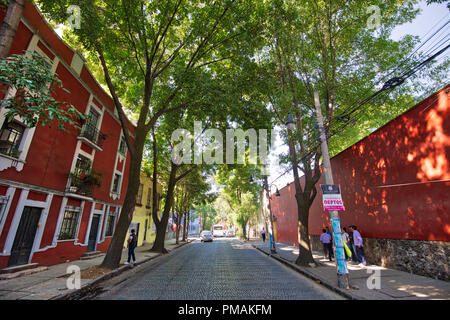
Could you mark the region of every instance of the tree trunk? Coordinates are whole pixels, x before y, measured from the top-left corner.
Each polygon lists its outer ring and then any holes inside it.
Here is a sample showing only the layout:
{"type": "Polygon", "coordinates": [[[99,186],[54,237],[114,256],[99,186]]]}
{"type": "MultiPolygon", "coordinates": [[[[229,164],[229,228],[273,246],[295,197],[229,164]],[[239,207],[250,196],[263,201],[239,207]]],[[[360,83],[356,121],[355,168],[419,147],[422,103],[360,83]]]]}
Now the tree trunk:
{"type": "Polygon", "coordinates": [[[123,206],[120,213],[118,222],[109,247],[101,266],[110,269],[115,269],[119,267],[124,243],[132,217],[134,211],[137,193],[140,182],[140,168],[141,158],[136,158],[131,160],[128,187],[123,206]]]}
{"type": "Polygon", "coordinates": [[[11,0],[7,10],[7,12],[2,24],[0,31],[0,58],[6,58],[8,55],[12,45],[14,37],[20,21],[25,4],[25,0],[11,0]]]}
{"type": "Polygon", "coordinates": [[[309,236],[308,227],[308,223],[309,211],[310,207],[309,204],[304,202],[297,199],[298,211],[298,233],[299,237],[298,242],[299,240],[299,254],[295,262],[298,266],[309,266],[310,263],[315,263],[312,253],[309,236]]]}
{"type": "Polygon", "coordinates": [[[167,253],[168,252],[164,247],[165,234],[172,205],[174,197],[174,190],[176,182],[176,174],[178,167],[172,163],[168,186],[166,196],[165,204],[163,213],[159,222],[156,226],[156,235],[154,243],[150,251],[155,252],[167,253]]]}
{"type": "MultiPolygon", "coordinates": [[[[305,192],[308,196],[306,185],[308,184],[308,181],[305,182],[305,190],[302,190],[299,177],[298,170],[298,161],[296,153],[295,145],[291,134],[288,136],[289,142],[290,156],[293,169],[294,177],[294,183],[296,192],[295,195],[297,203],[298,215],[298,225],[299,255],[295,263],[301,266],[309,266],[309,263],[314,263],[314,260],[312,254],[309,236],[308,227],[308,220],[310,204],[304,201],[304,196],[305,192]]],[[[309,175],[305,175],[305,180],[307,179],[309,175]]]]}

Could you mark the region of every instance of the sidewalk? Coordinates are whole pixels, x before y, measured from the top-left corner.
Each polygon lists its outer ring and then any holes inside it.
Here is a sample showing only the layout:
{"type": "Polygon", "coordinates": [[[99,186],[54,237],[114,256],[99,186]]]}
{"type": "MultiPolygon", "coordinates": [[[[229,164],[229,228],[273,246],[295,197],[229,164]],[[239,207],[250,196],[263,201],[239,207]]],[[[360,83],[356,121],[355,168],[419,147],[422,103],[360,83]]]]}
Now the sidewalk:
{"type": "MultiPolygon", "coordinates": [[[[66,263],[50,266],[44,271],[6,280],[0,280],[0,300],[46,300],[58,298],[64,295],[76,294],[79,290],[75,289],[67,290],[67,267],[71,265],[76,265],[80,268],[82,273],[88,268],[99,265],[103,260],[105,253],[99,256],[89,260],[77,260],[66,263]]],[[[121,266],[107,274],[98,277],[94,279],[81,279],[81,290],[88,288],[89,286],[118,274],[133,267],[129,265],[122,265],[128,259],[128,249],[124,249],[122,253],[121,266]]],[[[136,260],[135,266],[143,263],[162,255],[159,253],[147,252],[152,247],[151,243],[136,248],[135,252],[136,260]]],[[[188,243],[194,239],[188,239],[188,242],[180,242],[179,246],[175,244],[175,239],[166,240],[165,246],[169,251],[173,250],[188,243]]]]}
{"type": "MultiPolygon", "coordinates": [[[[438,280],[405,272],[372,265],[361,267],[352,262],[348,264],[350,284],[359,288],[347,290],[338,288],[335,261],[331,262],[318,252],[313,252],[313,258],[321,265],[318,267],[300,267],[294,264],[298,254],[298,248],[294,246],[290,246],[285,244],[277,243],[276,246],[277,253],[271,256],[284,263],[316,281],[320,281],[324,285],[337,292],[351,299],[362,300],[402,300],[417,299],[421,300],[436,299],[441,299],[450,300],[450,283],[442,280],[438,280]],[[380,289],[369,289],[367,285],[367,279],[375,274],[373,270],[380,270],[381,280],[380,289]],[[368,270],[372,271],[370,274],[368,270]]],[[[270,253],[269,241],[264,242],[260,241],[249,241],[255,248],[267,254],[270,253]]]]}

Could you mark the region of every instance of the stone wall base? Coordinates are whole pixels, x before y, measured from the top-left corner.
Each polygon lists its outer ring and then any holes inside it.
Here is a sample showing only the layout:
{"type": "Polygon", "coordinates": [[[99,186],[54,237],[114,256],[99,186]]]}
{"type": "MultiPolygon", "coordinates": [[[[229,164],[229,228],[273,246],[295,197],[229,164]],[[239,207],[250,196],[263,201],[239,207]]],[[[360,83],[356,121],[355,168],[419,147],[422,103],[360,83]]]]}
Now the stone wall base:
{"type": "MultiPolygon", "coordinates": [[[[386,239],[381,239],[369,238],[364,240],[364,250],[366,257],[367,263],[429,277],[441,280],[450,281],[449,264],[450,266],[450,242],[434,241],[386,239]]],[[[318,235],[310,235],[312,250],[322,252],[323,248],[318,235]]]]}

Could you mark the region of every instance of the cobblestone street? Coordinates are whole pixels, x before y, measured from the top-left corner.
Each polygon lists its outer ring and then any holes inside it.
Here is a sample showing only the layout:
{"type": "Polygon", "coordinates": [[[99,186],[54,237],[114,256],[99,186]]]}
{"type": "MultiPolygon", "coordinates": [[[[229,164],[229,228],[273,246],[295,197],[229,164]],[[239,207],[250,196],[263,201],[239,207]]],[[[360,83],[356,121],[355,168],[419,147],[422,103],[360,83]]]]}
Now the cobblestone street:
{"type": "Polygon", "coordinates": [[[280,263],[269,258],[255,249],[249,244],[245,244],[236,239],[224,238],[219,238],[210,243],[203,243],[196,241],[154,261],[136,267],[132,270],[101,284],[103,292],[95,299],[130,300],[144,299],[157,300],[206,300],[231,300],[272,299],[276,300],[287,299],[322,299],[331,300],[344,298],[289,269],[280,263]]]}

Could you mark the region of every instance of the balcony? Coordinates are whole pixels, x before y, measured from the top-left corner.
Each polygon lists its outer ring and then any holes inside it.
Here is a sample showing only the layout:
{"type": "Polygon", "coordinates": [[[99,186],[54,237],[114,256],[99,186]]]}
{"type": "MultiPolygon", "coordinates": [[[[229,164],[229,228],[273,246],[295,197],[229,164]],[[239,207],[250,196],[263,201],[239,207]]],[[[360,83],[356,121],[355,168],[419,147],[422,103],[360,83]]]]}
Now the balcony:
{"type": "Polygon", "coordinates": [[[94,186],[101,187],[101,180],[102,174],[92,170],[85,173],[69,173],[69,179],[68,186],[65,193],[68,193],[78,195],[84,197],[91,197],[93,190],[94,186]]]}
{"type": "Polygon", "coordinates": [[[83,141],[91,147],[97,150],[102,151],[102,147],[103,143],[106,138],[106,135],[101,133],[96,127],[92,125],[88,122],[83,125],[80,135],[79,134],[78,139],[83,141]]]}

